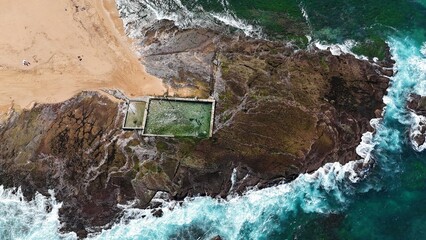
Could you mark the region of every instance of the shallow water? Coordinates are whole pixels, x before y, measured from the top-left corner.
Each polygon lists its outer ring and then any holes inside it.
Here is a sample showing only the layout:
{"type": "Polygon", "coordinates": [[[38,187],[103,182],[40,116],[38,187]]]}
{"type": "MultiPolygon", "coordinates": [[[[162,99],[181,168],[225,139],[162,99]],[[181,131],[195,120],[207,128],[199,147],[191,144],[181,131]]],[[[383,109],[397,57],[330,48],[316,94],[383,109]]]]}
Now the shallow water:
{"type": "Polygon", "coordinates": [[[177,101],[173,100],[157,100],[154,99],[150,100],[144,134],[164,135],[183,136],[208,137],[210,132],[211,117],[212,109],[212,103],[208,102],[177,101]]]}

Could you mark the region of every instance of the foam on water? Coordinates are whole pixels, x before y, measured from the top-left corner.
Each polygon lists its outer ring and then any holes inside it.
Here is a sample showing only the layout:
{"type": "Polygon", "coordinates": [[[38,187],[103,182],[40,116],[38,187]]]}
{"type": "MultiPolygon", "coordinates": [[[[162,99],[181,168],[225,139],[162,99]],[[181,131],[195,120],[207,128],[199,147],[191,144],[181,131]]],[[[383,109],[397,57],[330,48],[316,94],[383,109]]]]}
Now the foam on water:
{"type": "Polygon", "coordinates": [[[415,151],[421,152],[425,150],[426,148],[426,141],[422,144],[418,144],[416,140],[415,142],[415,138],[419,136],[424,138],[423,134],[421,132],[422,127],[425,126],[426,126],[426,117],[424,116],[420,116],[414,113],[411,113],[411,116],[413,120],[411,124],[410,135],[410,141],[415,151]]]}
{"type": "Polygon", "coordinates": [[[388,115],[404,125],[410,126],[410,141],[413,147],[417,151],[422,151],[426,148],[425,144],[420,146],[414,141],[414,137],[418,134],[422,123],[426,123],[424,116],[417,116],[415,113],[407,111],[405,107],[410,93],[416,93],[423,96],[426,96],[426,58],[423,53],[424,49],[424,44],[420,49],[413,43],[405,43],[410,40],[405,40],[405,42],[399,41],[395,39],[391,39],[391,48],[393,56],[398,59],[395,69],[398,73],[397,75],[400,80],[393,82],[393,87],[389,89],[389,96],[384,99],[387,105],[386,109],[389,113],[388,115]]]}
{"type": "Polygon", "coordinates": [[[39,240],[50,239],[76,239],[76,235],[74,233],[64,234],[59,234],[59,228],[60,224],[58,218],[58,211],[62,204],[57,202],[56,202],[53,191],[49,191],[50,196],[49,198],[37,193],[32,201],[25,201],[21,189],[5,189],[0,185],[0,239],[24,239],[39,240]]]}
{"type": "Polygon", "coordinates": [[[299,3],[299,7],[301,11],[302,15],[305,20],[306,23],[309,28],[310,33],[311,34],[307,36],[306,36],[308,40],[308,43],[310,43],[312,39],[311,35],[313,35],[313,28],[307,11],[302,1],[299,3]]]}
{"type": "Polygon", "coordinates": [[[348,194],[341,189],[351,189],[342,186],[350,183],[343,180],[348,179],[347,173],[353,174],[352,164],[343,165],[335,163],[325,165],[313,174],[304,174],[289,184],[284,184],[260,190],[252,190],[241,196],[233,197],[227,200],[220,200],[208,197],[198,197],[187,199],[181,205],[175,202],[167,202],[163,208],[163,216],[159,218],[153,217],[150,210],[127,209],[126,214],[120,223],[115,225],[112,229],[103,231],[100,235],[94,237],[94,239],[209,239],[219,234],[223,239],[267,239],[267,233],[273,229],[283,227],[274,223],[286,221],[291,212],[296,213],[299,209],[311,213],[328,213],[340,210],[349,202],[348,194]],[[144,216],[136,220],[134,216],[144,216]]]}
{"type": "Polygon", "coordinates": [[[361,60],[368,60],[368,57],[362,55],[358,55],[354,53],[353,53],[351,49],[356,46],[357,43],[353,40],[347,40],[342,44],[328,44],[323,42],[317,41],[313,42],[313,46],[321,50],[329,50],[332,54],[337,56],[343,54],[350,54],[361,60]]]}
{"type": "Polygon", "coordinates": [[[425,41],[422,45],[422,46],[420,50],[421,54],[422,53],[425,58],[426,56],[426,43],[425,41]]]}
{"type": "MultiPolygon", "coordinates": [[[[409,62],[414,74],[411,76],[419,80],[415,84],[413,88],[415,93],[422,96],[426,96],[426,42],[424,42],[421,47],[420,50],[421,55],[412,57],[409,62]]],[[[421,130],[426,124],[426,117],[418,115],[411,111],[410,116],[411,120],[410,121],[411,125],[410,132],[410,141],[412,145],[414,150],[421,152],[426,149],[426,141],[420,145],[415,140],[416,137],[421,136],[424,138],[425,136],[421,134],[421,130]]]]}
{"type": "Polygon", "coordinates": [[[235,28],[235,29],[239,29],[243,31],[245,35],[255,37],[260,37],[262,36],[262,32],[259,28],[252,25],[238,18],[234,15],[229,13],[229,12],[224,13],[226,14],[216,13],[209,13],[212,17],[225,25],[235,28]]]}
{"type": "Polygon", "coordinates": [[[190,9],[179,0],[142,0],[138,1],[128,0],[116,0],[120,15],[123,20],[126,31],[130,37],[137,38],[143,38],[145,31],[160,20],[168,20],[173,21],[175,25],[181,29],[198,28],[202,28],[223,29],[224,26],[240,30],[248,36],[259,37],[263,35],[261,28],[250,24],[239,18],[228,8],[229,4],[226,0],[221,0],[217,2],[224,8],[219,12],[205,11],[202,5],[195,1],[191,4],[190,9]]]}

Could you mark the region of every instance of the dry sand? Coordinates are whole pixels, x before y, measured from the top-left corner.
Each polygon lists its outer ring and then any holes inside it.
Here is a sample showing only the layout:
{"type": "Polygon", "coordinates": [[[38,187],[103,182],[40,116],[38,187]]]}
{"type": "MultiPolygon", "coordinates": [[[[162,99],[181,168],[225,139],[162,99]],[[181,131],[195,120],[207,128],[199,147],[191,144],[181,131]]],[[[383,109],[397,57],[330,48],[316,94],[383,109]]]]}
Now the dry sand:
{"type": "Polygon", "coordinates": [[[161,80],[146,73],[138,58],[132,48],[132,41],[126,37],[121,20],[116,9],[114,0],[30,0],[0,0],[0,112],[4,113],[11,105],[28,108],[35,102],[48,103],[63,101],[84,90],[98,90],[102,88],[118,88],[125,92],[128,96],[155,95],[163,94],[166,90],[161,80]],[[21,63],[24,59],[30,62],[30,66],[25,66],[21,63]]]}

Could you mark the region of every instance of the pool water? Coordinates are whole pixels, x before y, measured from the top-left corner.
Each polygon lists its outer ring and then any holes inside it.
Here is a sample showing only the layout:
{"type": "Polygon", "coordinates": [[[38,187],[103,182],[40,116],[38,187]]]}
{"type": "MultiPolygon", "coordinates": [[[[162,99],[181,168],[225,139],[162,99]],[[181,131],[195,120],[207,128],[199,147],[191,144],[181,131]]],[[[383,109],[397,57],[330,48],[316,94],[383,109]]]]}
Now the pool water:
{"type": "Polygon", "coordinates": [[[213,103],[209,102],[200,102],[176,100],[150,99],[149,106],[145,127],[144,134],[158,135],[177,136],[208,137],[210,136],[212,109],[213,103]]]}

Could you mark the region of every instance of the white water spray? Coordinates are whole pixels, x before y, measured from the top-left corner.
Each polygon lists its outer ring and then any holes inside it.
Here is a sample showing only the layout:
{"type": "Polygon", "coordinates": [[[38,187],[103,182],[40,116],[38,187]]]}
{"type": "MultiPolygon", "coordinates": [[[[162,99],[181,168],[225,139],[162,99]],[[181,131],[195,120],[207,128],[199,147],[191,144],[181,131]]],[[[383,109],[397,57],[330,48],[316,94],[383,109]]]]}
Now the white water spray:
{"type": "Polygon", "coordinates": [[[158,0],[142,0],[138,1],[126,0],[116,0],[117,6],[127,32],[130,37],[137,38],[142,38],[146,30],[160,20],[168,20],[173,21],[175,25],[181,29],[200,28],[208,28],[217,29],[226,26],[240,30],[248,36],[259,38],[263,36],[261,28],[250,24],[243,20],[238,18],[229,8],[229,3],[225,0],[219,2],[223,8],[221,12],[208,12],[203,9],[202,4],[194,3],[190,10],[179,0],[164,1],[158,0]]]}
{"type": "Polygon", "coordinates": [[[76,239],[77,237],[74,233],[62,234],[59,233],[59,228],[60,224],[58,218],[58,211],[62,204],[57,202],[56,201],[53,191],[49,191],[50,196],[49,198],[37,193],[34,199],[29,201],[26,201],[20,188],[16,189],[6,189],[2,186],[0,186],[0,239],[28,239],[32,240],[57,239],[76,239]]]}

